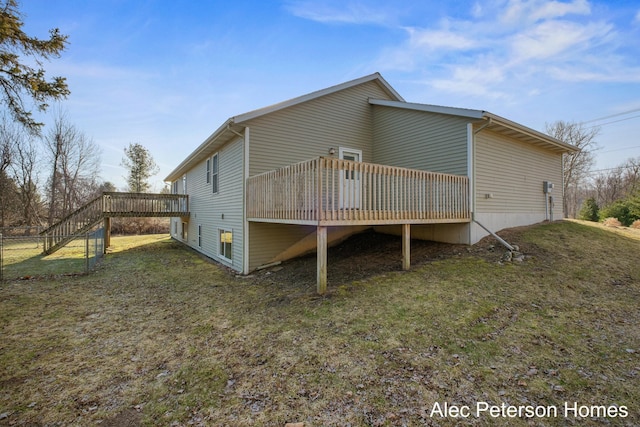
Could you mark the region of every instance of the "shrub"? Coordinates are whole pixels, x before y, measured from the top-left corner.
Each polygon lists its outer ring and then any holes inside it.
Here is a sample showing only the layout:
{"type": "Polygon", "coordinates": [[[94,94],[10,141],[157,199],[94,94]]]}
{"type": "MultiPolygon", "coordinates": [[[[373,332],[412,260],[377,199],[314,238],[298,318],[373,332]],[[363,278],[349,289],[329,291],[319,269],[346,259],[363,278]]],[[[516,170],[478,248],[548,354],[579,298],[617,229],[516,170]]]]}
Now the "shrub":
{"type": "Polygon", "coordinates": [[[625,226],[630,226],[633,221],[638,218],[633,216],[631,212],[631,198],[626,200],[619,200],[605,207],[600,210],[600,218],[606,219],[609,218],[615,218],[619,221],[625,226]]]}
{"type": "Polygon", "coordinates": [[[603,220],[603,225],[610,227],[613,227],[622,226],[621,222],[615,218],[611,217],[610,217],[603,220]]]}
{"type": "Polygon", "coordinates": [[[585,200],[581,209],[579,213],[579,219],[584,220],[596,222],[599,220],[599,208],[595,198],[592,197],[585,200]]]}

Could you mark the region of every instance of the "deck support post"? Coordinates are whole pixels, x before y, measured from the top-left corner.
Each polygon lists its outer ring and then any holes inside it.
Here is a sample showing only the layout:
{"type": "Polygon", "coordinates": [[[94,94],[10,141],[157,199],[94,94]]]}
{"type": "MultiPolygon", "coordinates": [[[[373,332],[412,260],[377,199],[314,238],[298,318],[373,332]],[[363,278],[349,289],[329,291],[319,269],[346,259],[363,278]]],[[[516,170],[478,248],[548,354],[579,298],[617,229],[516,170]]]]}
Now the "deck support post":
{"type": "Polygon", "coordinates": [[[104,252],[106,255],[107,251],[107,248],[110,247],[111,229],[111,217],[105,216],[104,219],[104,252]]]}
{"type": "Polygon", "coordinates": [[[317,229],[317,293],[322,295],[326,292],[327,284],[327,226],[318,226],[317,229]]]}
{"type": "Polygon", "coordinates": [[[403,270],[410,270],[410,224],[402,224],[402,254],[403,258],[402,265],[403,270]]]}

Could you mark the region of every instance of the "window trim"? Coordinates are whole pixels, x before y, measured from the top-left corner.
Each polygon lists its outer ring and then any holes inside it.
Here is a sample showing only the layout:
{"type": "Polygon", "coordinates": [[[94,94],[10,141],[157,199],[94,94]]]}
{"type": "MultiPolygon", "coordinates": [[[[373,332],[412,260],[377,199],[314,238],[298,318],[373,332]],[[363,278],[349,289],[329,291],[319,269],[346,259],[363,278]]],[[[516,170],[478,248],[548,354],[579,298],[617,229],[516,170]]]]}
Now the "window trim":
{"type": "Polygon", "coordinates": [[[230,263],[234,262],[233,261],[233,228],[218,228],[218,256],[222,259],[230,263]],[[226,242],[223,247],[222,237],[223,233],[231,233],[231,241],[229,244],[229,249],[230,253],[226,255],[226,250],[222,251],[226,246],[226,242]],[[229,257],[225,256],[229,254],[229,257]]]}

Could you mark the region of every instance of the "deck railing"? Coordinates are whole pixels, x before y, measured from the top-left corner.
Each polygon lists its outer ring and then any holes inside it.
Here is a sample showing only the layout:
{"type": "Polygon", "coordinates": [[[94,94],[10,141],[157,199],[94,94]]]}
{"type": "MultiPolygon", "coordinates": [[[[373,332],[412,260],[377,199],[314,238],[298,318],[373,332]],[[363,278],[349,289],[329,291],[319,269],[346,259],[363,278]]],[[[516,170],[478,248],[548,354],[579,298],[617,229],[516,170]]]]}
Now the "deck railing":
{"type": "Polygon", "coordinates": [[[251,177],[247,180],[247,216],[250,221],[256,221],[327,225],[467,222],[470,218],[468,177],[331,158],[321,157],[251,177]]]}
{"type": "Polygon", "coordinates": [[[188,196],[175,194],[137,193],[111,192],[103,192],[103,200],[102,209],[105,216],[165,216],[169,217],[174,216],[183,216],[188,210],[188,196]]]}
{"type": "Polygon", "coordinates": [[[103,192],[102,194],[84,205],[40,233],[44,237],[44,252],[49,255],[73,239],[73,236],[83,233],[94,227],[106,217],[160,217],[183,216],[188,214],[188,196],[171,194],[135,193],[103,192]]]}

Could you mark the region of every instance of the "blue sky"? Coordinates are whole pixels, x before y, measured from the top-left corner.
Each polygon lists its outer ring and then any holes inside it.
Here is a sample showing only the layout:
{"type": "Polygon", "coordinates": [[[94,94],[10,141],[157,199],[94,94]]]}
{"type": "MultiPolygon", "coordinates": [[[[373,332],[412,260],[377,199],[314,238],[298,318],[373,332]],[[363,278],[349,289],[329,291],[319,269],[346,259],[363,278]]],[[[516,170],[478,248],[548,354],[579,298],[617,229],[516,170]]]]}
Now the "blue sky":
{"type": "Polygon", "coordinates": [[[102,147],[102,178],[123,189],[125,172],[120,166],[124,148],[133,141],[148,147],[161,169],[152,182],[159,192],[163,178],[227,118],[375,72],[379,72],[407,101],[485,110],[541,131],[552,121],[589,121],[588,126],[602,124],[595,169],[611,168],[640,153],[640,1],[527,1],[487,0],[483,1],[379,0],[192,1],[166,0],[21,0],[26,32],[45,38],[54,26],[69,37],[69,45],[62,57],[44,64],[48,74],[66,76],[72,95],[59,105],[70,121],[102,147]]]}

